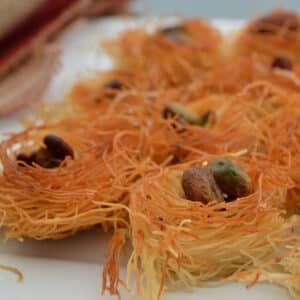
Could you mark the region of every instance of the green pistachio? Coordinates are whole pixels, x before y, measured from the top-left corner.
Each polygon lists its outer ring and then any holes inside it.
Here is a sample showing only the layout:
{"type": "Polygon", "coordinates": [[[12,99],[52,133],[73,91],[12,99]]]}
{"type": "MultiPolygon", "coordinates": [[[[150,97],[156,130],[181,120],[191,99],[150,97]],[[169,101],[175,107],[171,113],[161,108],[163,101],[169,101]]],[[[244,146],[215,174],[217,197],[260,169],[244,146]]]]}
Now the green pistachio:
{"type": "Polygon", "coordinates": [[[169,104],[168,102],[167,108],[172,111],[180,117],[184,119],[187,123],[192,124],[198,124],[199,120],[199,116],[191,110],[179,103],[175,102],[170,102],[169,104]]]}
{"type": "Polygon", "coordinates": [[[226,201],[232,201],[238,198],[246,196],[250,194],[252,190],[252,181],[249,175],[238,165],[234,162],[228,159],[224,158],[217,158],[212,161],[209,166],[212,173],[217,183],[222,192],[227,195],[226,201]]]}

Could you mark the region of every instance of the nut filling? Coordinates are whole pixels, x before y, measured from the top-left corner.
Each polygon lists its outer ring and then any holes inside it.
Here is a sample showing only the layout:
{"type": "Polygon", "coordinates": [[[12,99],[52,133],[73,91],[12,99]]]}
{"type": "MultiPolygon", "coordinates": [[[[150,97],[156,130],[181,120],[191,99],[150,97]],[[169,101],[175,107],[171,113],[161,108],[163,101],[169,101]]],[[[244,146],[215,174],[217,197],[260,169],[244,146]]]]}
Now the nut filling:
{"type": "Polygon", "coordinates": [[[217,158],[210,163],[208,167],[203,167],[191,166],[183,172],[182,181],[182,187],[184,191],[186,199],[193,201],[199,201],[205,204],[209,203],[211,201],[215,201],[220,202],[225,200],[227,202],[233,201],[238,198],[248,196],[252,191],[252,181],[248,174],[235,163],[229,159],[221,158],[217,158]]]}
{"type": "Polygon", "coordinates": [[[207,168],[203,168],[194,166],[192,166],[185,170],[182,177],[182,185],[185,195],[188,200],[195,201],[199,201],[205,204],[211,201],[215,201],[220,202],[224,200],[221,191],[217,185],[215,180],[211,172],[207,168]]]}
{"type": "Polygon", "coordinates": [[[27,164],[32,166],[34,163],[44,168],[55,168],[59,166],[64,159],[68,156],[74,159],[74,154],[73,150],[70,145],[66,143],[63,139],[55,135],[48,134],[44,138],[44,143],[46,147],[42,146],[37,150],[28,155],[23,153],[18,154],[16,158],[17,161],[21,161],[27,164]]]}

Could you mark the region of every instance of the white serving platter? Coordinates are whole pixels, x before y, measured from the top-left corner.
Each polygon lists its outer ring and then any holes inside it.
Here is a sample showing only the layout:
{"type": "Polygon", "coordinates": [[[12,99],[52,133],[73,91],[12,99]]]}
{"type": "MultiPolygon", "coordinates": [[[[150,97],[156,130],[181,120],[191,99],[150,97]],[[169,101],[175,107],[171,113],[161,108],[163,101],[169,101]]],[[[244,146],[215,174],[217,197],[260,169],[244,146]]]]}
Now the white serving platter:
{"type": "MultiPolygon", "coordinates": [[[[25,274],[23,283],[18,283],[14,274],[0,270],[0,300],[102,300],[117,299],[108,295],[102,296],[100,292],[101,288],[101,273],[107,250],[109,235],[97,230],[85,232],[64,240],[56,241],[38,241],[26,240],[21,243],[17,241],[0,242],[0,264],[12,265],[19,268],[25,274]]],[[[90,22],[80,22],[61,38],[63,50],[61,57],[61,67],[51,83],[44,97],[46,101],[56,101],[62,99],[64,95],[70,88],[74,82],[97,71],[112,68],[112,62],[100,45],[101,40],[114,36],[120,31],[129,27],[145,25],[150,26],[157,22],[157,19],[108,18],[90,22]]],[[[290,300],[290,296],[285,289],[269,284],[258,284],[250,289],[246,289],[245,285],[234,283],[214,288],[197,288],[192,292],[180,291],[167,293],[166,300],[213,300],[244,300],[290,300]]],[[[28,113],[28,109],[19,112],[13,116],[0,119],[0,134],[17,131],[22,128],[18,121],[21,115],[28,113]]],[[[241,25],[242,21],[222,20],[212,22],[224,32],[238,29],[241,25]]],[[[132,297],[125,291],[122,295],[122,299],[126,300],[132,297]]],[[[173,18],[168,18],[166,22],[173,22],[173,18]]]]}

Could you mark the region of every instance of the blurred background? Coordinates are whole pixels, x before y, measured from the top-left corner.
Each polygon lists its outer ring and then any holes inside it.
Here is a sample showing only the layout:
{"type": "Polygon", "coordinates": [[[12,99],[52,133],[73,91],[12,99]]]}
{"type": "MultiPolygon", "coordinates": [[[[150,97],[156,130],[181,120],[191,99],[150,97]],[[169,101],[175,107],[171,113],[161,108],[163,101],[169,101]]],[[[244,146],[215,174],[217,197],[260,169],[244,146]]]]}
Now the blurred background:
{"type": "Polygon", "coordinates": [[[0,0],[0,118],[41,97],[60,64],[60,52],[59,37],[78,20],[84,18],[93,18],[105,15],[116,15],[163,16],[177,15],[191,17],[195,16],[210,19],[247,19],[259,13],[265,13],[273,8],[280,7],[300,12],[300,0],[193,0],[22,0],[0,0]]]}
{"type": "Polygon", "coordinates": [[[283,7],[300,11],[300,0],[287,0],[283,1],[273,0],[136,0],[132,5],[134,10],[146,15],[167,15],[174,14],[192,16],[202,16],[208,18],[236,18],[240,19],[244,18],[248,18],[259,12],[264,12],[274,7],[283,7]]]}

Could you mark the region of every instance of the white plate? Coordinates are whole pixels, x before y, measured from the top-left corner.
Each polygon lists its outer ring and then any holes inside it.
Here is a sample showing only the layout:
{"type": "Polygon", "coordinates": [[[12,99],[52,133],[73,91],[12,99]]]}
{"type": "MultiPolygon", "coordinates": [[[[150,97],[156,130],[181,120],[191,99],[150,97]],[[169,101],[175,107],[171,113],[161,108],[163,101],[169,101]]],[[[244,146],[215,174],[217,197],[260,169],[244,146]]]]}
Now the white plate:
{"type": "MultiPolygon", "coordinates": [[[[101,296],[100,292],[102,267],[105,257],[109,235],[98,231],[80,233],[74,237],[59,241],[34,241],[28,240],[22,243],[15,241],[9,241],[0,245],[0,264],[6,264],[16,266],[21,269],[25,277],[24,283],[18,283],[14,274],[0,270],[0,300],[82,300],[115,299],[107,295],[101,296]]],[[[100,46],[100,40],[114,35],[122,29],[137,25],[149,23],[148,19],[104,19],[102,20],[79,24],[62,38],[63,50],[61,59],[62,67],[53,80],[45,96],[45,100],[52,101],[60,100],[76,80],[99,70],[109,69],[113,64],[100,46]]],[[[180,291],[172,293],[168,293],[166,299],[178,300],[183,298],[193,300],[207,300],[211,299],[234,300],[244,299],[249,300],[289,300],[290,298],[286,290],[279,287],[267,284],[259,284],[250,289],[246,289],[244,285],[238,284],[227,284],[221,287],[195,289],[195,293],[180,291]]],[[[0,119],[0,133],[20,130],[21,128],[16,119],[26,111],[22,111],[13,117],[0,119]]],[[[241,25],[240,21],[217,20],[213,22],[224,32],[237,28],[241,25]]],[[[122,299],[130,299],[129,295],[124,293],[122,299]]]]}

